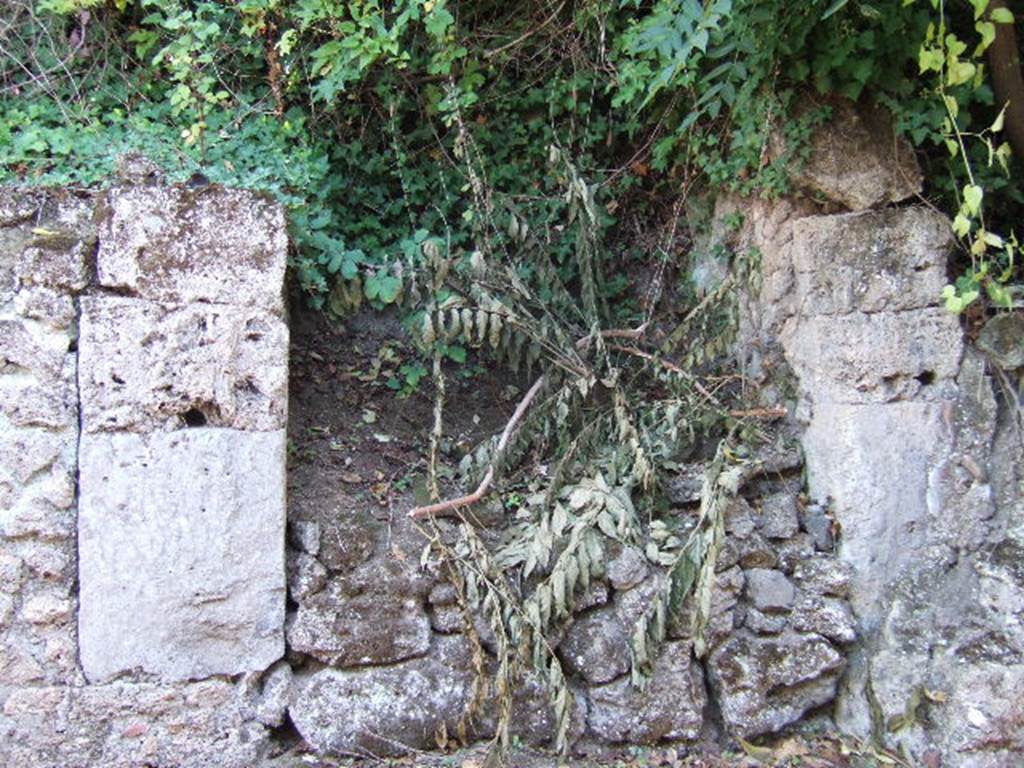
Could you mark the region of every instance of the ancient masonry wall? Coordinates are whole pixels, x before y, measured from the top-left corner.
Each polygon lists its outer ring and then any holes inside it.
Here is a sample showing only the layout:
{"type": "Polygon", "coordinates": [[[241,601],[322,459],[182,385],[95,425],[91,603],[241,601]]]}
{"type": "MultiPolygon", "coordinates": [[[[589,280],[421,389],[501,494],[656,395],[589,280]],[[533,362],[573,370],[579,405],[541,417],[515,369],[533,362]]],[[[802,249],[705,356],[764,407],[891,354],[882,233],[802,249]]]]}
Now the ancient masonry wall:
{"type": "Polygon", "coordinates": [[[123,187],[100,196],[0,191],[0,709],[0,764],[45,766],[252,765],[269,728],[281,723],[283,704],[267,703],[263,685],[246,684],[283,656],[285,481],[288,334],[281,297],[287,245],[282,209],[257,195],[217,189],[123,187]]]}

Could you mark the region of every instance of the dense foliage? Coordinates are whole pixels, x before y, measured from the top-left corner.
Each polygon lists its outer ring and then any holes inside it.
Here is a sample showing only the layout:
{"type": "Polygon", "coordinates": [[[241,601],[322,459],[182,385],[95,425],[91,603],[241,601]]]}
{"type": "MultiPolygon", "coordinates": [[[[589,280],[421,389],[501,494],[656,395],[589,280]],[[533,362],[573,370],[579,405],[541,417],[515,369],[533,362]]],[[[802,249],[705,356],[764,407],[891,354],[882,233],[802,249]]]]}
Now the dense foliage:
{"type": "MultiPolygon", "coordinates": [[[[12,0],[0,21],[0,178],[38,183],[91,184],[108,179],[124,150],[139,150],[180,180],[200,171],[213,181],[267,189],[289,204],[299,280],[312,302],[342,311],[359,297],[382,305],[400,299],[422,257],[420,245],[426,236],[442,237],[452,251],[544,248],[568,280],[573,280],[574,232],[565,224],[564,169],[548,161],[552,145],[564,150],[594,190],[606,239],[622,256],[649,261],[657,239],[643,236],[671,223],[680,200],[710,186],[777,193],[786,189],[785,167],[799,160],[801,137],[829,115],[828,105],[795,111],[808,92],[877,99],[894,109],[903,131],[925,150],[932,193],[953,214],[965,171],[944,149],[951,127],[934,83],[918,77],[919,50],[926,39],[939,42],[944,62],[948,28],[972,45],[992,31],[976,26],[973,10],[988,3],[952,3],[940,33],[937,2],[876,5],[860,0],[789,3],[782,0],[571,0],[512,4],[447,0],[12,0]],[[766,142],[771,129],[786,132],[790,154],[769,159],[766,142]]],[[[966,134],[992,122],[999,109],[981,67],[965,56],[972,76],[949,78],[947,92],[960,105],[955,119],[966,134]]],[[[1009,222],[1021,198],[1019,185],[985,157],[986,148],[969,146],[975,174],[1009,222]]]]}

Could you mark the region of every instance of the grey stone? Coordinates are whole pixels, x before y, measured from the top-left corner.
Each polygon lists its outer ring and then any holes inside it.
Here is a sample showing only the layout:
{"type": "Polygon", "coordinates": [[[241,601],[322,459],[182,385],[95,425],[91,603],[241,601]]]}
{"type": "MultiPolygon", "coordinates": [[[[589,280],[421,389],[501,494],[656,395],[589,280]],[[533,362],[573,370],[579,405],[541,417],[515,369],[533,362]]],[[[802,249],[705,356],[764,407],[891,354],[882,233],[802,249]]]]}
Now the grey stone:
{"type": "Polygon", "coordinates": [[[604,581],[596,580],[592,580],[587,589],[582,592],[577,592],[574,597],[573,613],[579,613],[595,607],[606,605],[610,598],[610,592],[608,586],[604,581]]]}
{"type": "Polygon", "coordinates": [[[795,496],[787,493],[778,493],[761,498],[760,516],[758,520],[760,529],[763,535],[770,539],[787,539],[795,535],[799,529],[796,500],[795,496]]]}
{"type": "Polygon", "coordinates": [[[665,489],[666,495],[670,503],[676,505],[692,504],[700,501],[706,467],[702,464],[687,464],[682,466],[678,472],[667,479],[665,489]]]}
{"type": "MultiPolygon", "coordinates": [[[[744,572],[738,567],[732,567],[716,573],[711,593],[710,617],[705,632],[705,640],[712,648],[732,633],[736,621],[735,613],[744,585],[744,572]]],[[[695,607],[692,594],[684,603],[679,613],[668,621],[667,636],[672,639],[692,639],[695,607]]]]}
{"type": "Polygon", "coordinates": [[[834,598],[811,596],[802,599],[793,611],[791,618],[793,627],[798,631],[819,634],[839,644],[849,644],[857,638],[856,621],[847,602],[834,598]]]}
{"type": "Polygon", "coordinates": [[[777,568],[788,576],[793,574],[797,565],[804,560],[814,555],[815,547],[813,539],[808,533],[799,532],[789,539],[779,542],[777,568]]]}
{"type": "Polygon", "coordinates": [[[877,617],[886,583],[900,568],[916,559],[925,545],[929,513],[930,475],[947,443],[942,404],[906,402],[872,406],[840,405],[818,408],[804,438],[810,493],[815,498],[831,498],[833,512],[843,532],[840,550],[841,558],[852,566],[854,575],[853,608],[862,617],[877,617]],[[834,450],[837,444],[846,447],[842,452],[834,450]]]}
{"type": "Polygon", "coordinates": [[[609,560],[606,567],[606,575],[612,586],[618,590],[628,590],[643,581],[649,573],[649,567],[645,556],[638,548],[624,544],[618,554],[609,560]]]}
{"type": "Polygon", "coordinates": [[[287,662],[281,661],[276,663],[262,675],[253,674],[245,677],[240,684],[240,693],[241,699],[240,712],[245,719],[254,720],[267,727],[280,727],[284,721],[290,699],[293,670],[287,662]]]}
{"type": "Polygon", "coordinates": [[[664,584],[664,579],[659,573],[657,578],[650,578],[633,589],[616,594],[611,604],[591,610],[577,617],[567,630],[558,650],[564,666],[569,673],[581,675],[590,685],[607,683],[625,674],[630,668],[629,644],[635,622],[648,610],[651,599],[664,584]]]}
{"type": "Polygon", "coordinates": [[[109,768],[136,768],[143,766],[186,768],[252,768],[269,749],[268,735],[261,725],[245,722],[240,713],[234,686],[227,682],[211,680],[179,686],[116,683],[108,685],[77,687],[38,687],[17,689],[7,697],[0,715],[0,764],[44,768],[86,768],[93,765],[109,768]]]}
{"type": "Polygon", "coordinates": [[[92,432],[103,430],[148,431],[185,426],[218,426],[257,431],[283,429],[286,423],[288,330],[281,319],[264,311],[226,305],[197,304],[181,308],[169,308],[154,303],[116,297],[90,297],[82,300],[79,378],[85,431],[92,432]]]}
{"type": "Polygon", "coordinates": [[[590,705],[588,725],[590,735],[603,742],[653,745],[661,741],[697,740],[703,724],[703,709],[707,699],[700,667],[692,660],[692,644],[686,641],[675,641],[664,644],[654,665],[650,682],[642,692],[638,691],[627,678],[590,689],[590,705]]]}
{"type": "Polygon", "coordinates": [[[325,669],[308,676],[297,676],[289,713],[298,731],[309,745],[320,753],[392,755],[435,746],[435,733],[443,724],[451,735],[457,732],[457,724],[470,700],[473,677],[470,645],[461,635],[435,637],[430,655],[385,667],[371,667],[354,670],[325,669]]]}
{"type": "Polygon", "coordinates": [[[289,625],[288,632],[289,647],[293,650],[308,654],[327,664],[342,667],[389,664],[426,654],[430,647],[431,628],[429,619],[420,600],[415,597],[383,590],[346,594],[342,583],[332,581],[327,588],[303,602],[289,625]]]}
{"type": "MultiPolygon", "coordinates": [[[[789,165],[790,179],[794,186],[815,197],[822,197],[853,210],[872,208],[902,201],[921,192],[922,176],[912,147],[908,141],[894,132],[892,116],[881,107],[837,99],[832,104],[831,123],[816,129],[812,135],[807,162],[789,165]]],[[[786,151],[784,138],[777,132],[770,143],[772,157],[781,157],[786,151]]]]}
{"type": "MultiPolygon", "coordinates": [[[[823,401],[854,404],[885,403],[915,399],[936,400],[950,393],[950,386],[958,371],[962,348],[961,331],[956,317],[941,307],[895,313],[853,314],[833,316],[817,315],[803,319],[793,333],[784,337],[783,344],[788,358],[803,387],[817,403],[823,401]],[[823,348],[831,351],[827,358],[820,355],[823,348]]],[[[810,453],[805,439],[805,452],[810,453]]]]}
{"type": "Polygon", "coordinates": [[[786,628],[789,623],[789,617],[785,614],[769,614],[749,606],[745,613],[744,626],[758,634],[767,634],[772,635],[780,633],[786,628]]]}
{"type": "Polygon", "coordinates": [[[441,582],[433,586],[428,595],[428,602],[433,606],[444,606],[456,604],[458,598],[455,586],[448,582],[441,582]]]}
{"type": "Polygon", "coordinates": [[[743,538],[731,537],[729,540],[736,549],[739,564],[745,568],[773,568],[777,565],[778,559],[777,550],[760,533],[755,531],[743,538]]]}
{"type": "Polygon", "coordinates": [[[792,606],[796,595],[795,588],[782,572],[774,570],[762,569],[750,569],[745,572],[746,596],[758,610],[768,613],[788,611],[792,606]]]}
{"type": "Polygon", "coordinates": [[[315,557],[319,553],[320,545],[320,526],[317,521],[297,520],[290,520],[288,526],[288,537],[292,546],[299,550],[315,557]]]}
{"type": "Polygon", "coordinates": [[[728,506],[726,510],[724,524],[727,534],[738,539],[747,539],[756,529],[753,510],[748,502],[743,497],[735,497],[728,506]]]}
{"type": "Polygon", "coordinates": [[[146,436],[130,434],[84,434],[81,441],[79,530],[80,634],[82,664],[88,678],[95,683],[135,670],[170,681],[264,669],[284,653],[283,629],[285,593],[284,540],[285,432],[252,433],[203,428],[146,436]]]}
{"type": "Polygon", "coordinates": [[[1024,315],[1018,312],[997,314],[988,320],[979,335],[977,342],[979,348],[1005,369],[1014,369],[1024,367],[1024,315]]]}
{"type": "Polygon", "coordinates": [[[776,732],[796,721],[808,710],[822,705],[834,699],[838,674],[843,665],[842,657],[825,639],[814,635],[795,635],[787,633],[777,637],[758,637],[737,633],[715,649],[708,660],[708,671],[711,685],[717,695],[724,723],[732,734],[746,738],[776,732]]]}
{"type": "Polygon", "coordinates": [[[328,573],[325,567],[314,558],[304,552],[288,551],[286,564],[289,596],[298,603],[304,602],[313,595],[319,592],[326,586],[328,579],[328,573]]]}
{"type": "Polygon", "coordinates": [[[852,566],[846,561],[841,559],[823,556],[817,556],[799,562],[794,572],[794,579],[801,589],[812,594],[848,597],[853,571],[852,566]]]}
{"type": "Polygon", "coordinates": [[[865,213],[806,217],[794,223],[791,257],[796,281],[795,289],[803,304],[802,311],[808,315],[827,315],[897,313],[937,306],[942,289],[947,282],[946,263],[955,241],[948,220],[940,214],[922,206],[865,213]]]}
{"type": "Polygon", "coordinates": [[[432,606],[430,612],[430,624],[432,629],[436,632],[443,634],[453,634],[462,632],[464,628],[463,613],[460,607],[456,605],[440,605],[438,606],[432,606]]]}
{"type": "Polygon", "coordinates": [[[332,509],[320,518],[321,542],[318,559],[331,570],[343,573],[352,572],[371,559],[376,551],[378,535],[381,524],[361,509],[355,510],[332,509]]]}
{"type": "Polygon", "coordinates": [[[832,552],[835,546],[834,533],[834,521],[822,505],[813,503],[808,505],[802,510],[801,519],[802,527],[813,539],[816,550],[820,552],[832,552]]]}
{"type": "Polygon", "coordinates": [[[210,186],[198,190],[179,187],[166,188],[128,187],[114,189],[107,193],[97,261],[100,286],[133,293],[142,298],[174,304],[219,303],[250,307],[280,315],[283,311],[282,290],[288,243],[283,208],[265,195],[210,186]]]}

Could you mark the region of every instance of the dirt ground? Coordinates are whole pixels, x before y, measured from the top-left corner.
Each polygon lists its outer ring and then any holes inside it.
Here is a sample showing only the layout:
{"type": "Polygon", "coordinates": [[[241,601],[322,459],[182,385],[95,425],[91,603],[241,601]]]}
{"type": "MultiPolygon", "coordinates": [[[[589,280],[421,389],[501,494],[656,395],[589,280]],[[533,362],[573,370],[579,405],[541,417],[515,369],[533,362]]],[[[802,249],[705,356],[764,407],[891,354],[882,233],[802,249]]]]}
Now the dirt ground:
{"type": "MultiPolygon", "coordinates": [[[[416,374],[417,357],[396,316],[367,310],[342,322],[330,322],[323,314],[299,307],[292,311],[289,447],[289,493],[292,505],[314,499],[317,505],[369,504],[383,517],[400,513],[397,504],[407,505],[411,492],[419,503],[425,500],[425,469],[435,396],[428,371],[413,386],[407,373],[416,374]]],[[[555,756],[515,748],[503,764],[511,768],[539,768],[559,765],[628,768],[751,768],[755,766],[801,766],[805,768],[866,768],[870,766],[909,765],[892,755],[826,734],[815,736],[785,736],[763,746],[733,744],[732,751],[711,743],[691,748],[638,748],[575,756],[564,763],[555,756]]],[[[444,464],[450,471],[465,452],[484,438],[501,430],[530,382],[488,369],[471,358],[464,365],[447,367],[444,464]]],[[[296,734],[290,734],[285,752],[267,762],[268,768],[375,766],[450,768],[493,768],[485,744],[452,753],[417,753],[401,758],[323,758],[306,752],[296,734]]]]}

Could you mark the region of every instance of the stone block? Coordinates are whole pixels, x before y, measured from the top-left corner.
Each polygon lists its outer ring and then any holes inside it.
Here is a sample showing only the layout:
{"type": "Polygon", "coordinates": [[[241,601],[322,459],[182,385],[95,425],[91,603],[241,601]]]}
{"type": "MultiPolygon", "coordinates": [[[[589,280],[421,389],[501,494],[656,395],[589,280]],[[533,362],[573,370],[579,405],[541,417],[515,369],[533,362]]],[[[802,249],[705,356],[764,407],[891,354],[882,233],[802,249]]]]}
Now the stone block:
{"type": "Polygon", "coordinates": [[[778,731],[797,720],[807,711],[831,701],[835,696],[838,675],[843,666],[843,659],[827,640],[816,635],[752,636],[738,632],[715,649],[709,658],[708,667],[710,682],[717,695],[724,723],[732,734],[746,738],[778,731]]]}
{"type": "Polygon", "coordinates": [[[804,438],[810,496],[832,500],[831,509],[843,532],[839,552],[853,569],[852,604],[858,616],[869,621],[878,614],[886,584],[907,564],[916,560],[926,544],[931,515],[930,478],[948,444],[942,403],[901,402],[882,405],[833,405],[817,407],[804,438]]]}
{"type": "Polygon", "coordinates": [[[282,429],[286,423],[288,330],[282,320],[267,312],[246,307],[204,304],[173,308],[145,301],[112,297],[90,297],[82,300],[80,355],[80,386],[85,431],[147,431],[169,427],[206,425],[258,431],[282,429]]]}
{"type": "Polygon", "coordinates": [[[957,317],[941,307],[895,313],[855,314],[832,316],[818,315],[800,320],[798,325],[789,327],[782,337],[787,356],[804,389],[816,403],[827,401],[843,403],[882,403],[901,400],[935,400],[950,396],[959,369],[962,352],[962,332],[957,317]]]}
{"type": "Polygon", "coordinates": [[[745,571],[746,596],[754,605],[757,609],[766,613],[772,613],[788,611],[792,607],[795,597],[795,590],[792,584],[781,571],[757,568],[745,571]]]}
{"type": "Polygon", "coordinates": [[[287,233],[283,209],[268,197],[254,192],[225,189],[216,186],[194,189],[179,187],[124,187],[111,190],[106,197],[104,219],[100,228],[100,248],[97,256],[99,285],[151,300],[173,304],[226,303],[264,310],[279,315],[283,312],[282,288],[287,254],[287,233]]]}
{"type": "Polygon", "coordinates": [[[470,644],[462,635],[434,637],[430,655],[385,667],[370,667],[354,670],[324,669],[309,676],[296,676],[289,713],[299,733],[316,751],[329,753],[386,755],[403,754],[412,749],[427,749],[436,746],[435,733],[443,724],[450,735],[457,732],[456,726],[469,702],[474,677],[470,644]]]}
{"type": "Polygon", "coordinates": [[[325,590],[304,599],[288,629],[289,648],[308,654],[327,664],[343,667],[393,663],[425,654],[430,648],[430,621],[421,601],[410,595],[396,594],[385,590],[346,595],[342,584],[335,580],[325,590]]]}
{"type": "Polygon", "coordinates": [[[246,722],[241,714],[236,687],[225,681],[205,681],[179,686],[116,683],[108,685],[79,687],[40,687],[15,690],[5,701],[0,717],[0,765],[40,768],[137,768],[148,765],[157,768],[248,768],[259,764],[270,743],[265,729],[257,723],[246,722]]]}
{"type": "MultiPolygon", "coordinates": [[[[922,175],[912,147],[906,139],[895,134],[891,114],[882,107],[867,106],[844,99],[835,99],[831,105],[832,115],[830,124],[818,128],[812,133],[807,163],[788,163],[791,184],[814,198],[822,198],[853,210],[873,208],[905,200],[921,191],[922,175]]],[[[771,154],[778,159],[785,151],[785,141],[777,132],[770,144],[771,154]]]]}
{"type": "Polygon", "coordinates": [[[801,298],[800,311],[806,315],[835,315],[855,312],[868,313],[904,311],[938,306],[940,294],[947,281],[947,262],[954,243],[948,219],[936,212],[921,206],[880,211],[830,216],[809,216],[794,222],[791,254],[795,276],[795,289],[801,298]]]}
{"type": "Polygon", "coordinates": [[[652,745],[664,740],[696,740],[701,732],[706,695],[701,669],[692,661],[692,644],[684,641],[666,642],[654,665],[652,679],[642,692],[637,690],[627,678],[590,689],[589,734],[602,742],[652,745]]]}
{"type": "Polygon", "coordinates": [[[266,668],[284,653],[285,568],[284,559],[285,432],[247,433],[223,429],[200,428],[144,436],[132,434],[84,434],[81,441],[79,526],[80,632],[82,666],[91,683],[104,681],[134,671],[166,680],[187,680],[218,674],[236,674],[266,668]]]}

